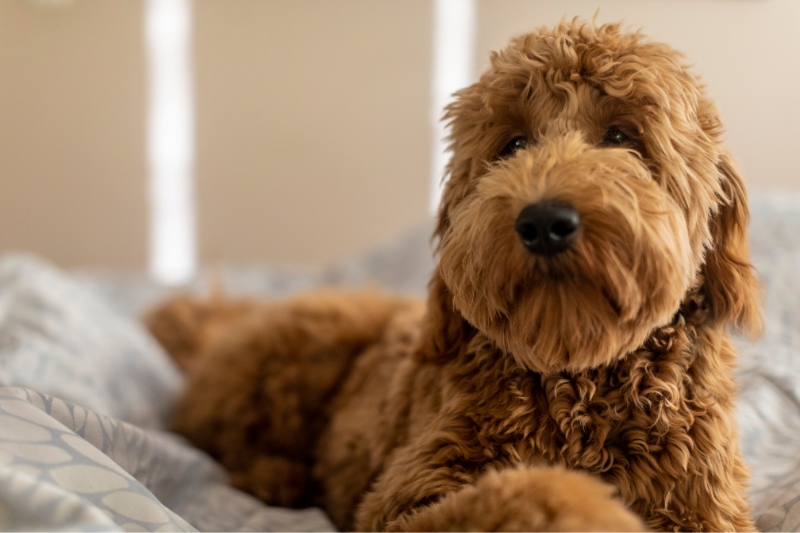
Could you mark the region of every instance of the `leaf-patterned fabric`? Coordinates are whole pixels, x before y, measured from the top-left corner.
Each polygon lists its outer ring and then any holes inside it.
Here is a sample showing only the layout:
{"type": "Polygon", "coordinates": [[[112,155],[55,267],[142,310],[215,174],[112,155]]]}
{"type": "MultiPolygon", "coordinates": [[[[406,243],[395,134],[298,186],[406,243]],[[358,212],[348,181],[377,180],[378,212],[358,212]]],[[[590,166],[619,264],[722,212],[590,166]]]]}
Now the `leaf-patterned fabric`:
{"type": "Polygon", "coordinates": [[[301,511],[272,508],[229,486],[226,473],[210,458],[176,436],[160,430],[183,380],[170,360],[136,320],[121,313],[88,288],[53,267],[27,255],[11,255],[0,260],[0,530],[43,530],[210,531],[309,531],[334,530],[328,518],[318,508],[301,511]]]}

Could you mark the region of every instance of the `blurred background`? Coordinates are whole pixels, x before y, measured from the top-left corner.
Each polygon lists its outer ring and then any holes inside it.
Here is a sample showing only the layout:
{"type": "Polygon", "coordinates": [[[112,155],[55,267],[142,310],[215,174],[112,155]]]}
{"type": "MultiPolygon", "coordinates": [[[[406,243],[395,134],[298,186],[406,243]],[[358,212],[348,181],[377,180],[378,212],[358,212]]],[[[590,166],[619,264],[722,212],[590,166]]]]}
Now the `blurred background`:
{"type": "Polygon", "coordinates": [[[167,283],[181,283],[203,265],[261,263],[318,267],[334,263],[407,230],[429,223],[443,160],[436,121],[447,94],[472,80],[488,65],[488,52],[502,47],[511,36],[573,16],[601,21],[621,21],[685,52],[719,106],[730,144],[751,189],[800,190],[800,152],[795,125],[800,124],[800,3],[796,0],[23,0],[0,0],[0,252],[26,249],[66,267],[105,267],[147,271],[167,283]]]}

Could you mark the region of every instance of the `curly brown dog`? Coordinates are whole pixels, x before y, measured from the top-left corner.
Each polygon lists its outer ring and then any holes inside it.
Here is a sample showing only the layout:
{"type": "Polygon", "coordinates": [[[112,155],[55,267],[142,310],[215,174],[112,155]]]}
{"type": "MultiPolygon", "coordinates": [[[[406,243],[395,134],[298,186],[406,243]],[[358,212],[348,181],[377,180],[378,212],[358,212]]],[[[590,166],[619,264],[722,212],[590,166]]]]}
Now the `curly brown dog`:
{"type": "Polygon", "coordinates": [[[146,319],[160,340],[185,363],[189,385],[174,414],[174,428],[219,459],[230,470],[234,483],[275,505],[322,504],[339,527],[373,530],[593,530],[638,529],[718,531],[754,529],[745,495],[747,472],[737,445],[732,372],[736,355],[727,332],[729,325],[755,335],[760,327],[756,284],[746,245],[747,206],[744,186],[723,146],[717,111],[677,52],[613,25],[594,26],[572,21],[514,39],[506,49],[492,56],[490,69],[473,85],[459,92],[445,114],[452,128],[449,174],[435,232],[439,256],[426,303],[370,292],[323,291],[276,303],[177,299],[155,311],[146,319]]]}

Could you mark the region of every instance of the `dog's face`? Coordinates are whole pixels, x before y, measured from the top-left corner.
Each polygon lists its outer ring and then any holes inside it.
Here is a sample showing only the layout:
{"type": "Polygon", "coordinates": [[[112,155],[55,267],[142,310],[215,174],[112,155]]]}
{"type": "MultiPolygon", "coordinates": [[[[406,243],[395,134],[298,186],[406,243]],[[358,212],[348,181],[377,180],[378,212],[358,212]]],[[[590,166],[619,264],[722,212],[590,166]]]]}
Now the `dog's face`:
{"type": "Polygon", "coordinates": [[[681,56],[665,45],[650,43],[641,35],[621,32],[617,24],[596,28],[575,22],[516,38],[505,50],[492,56],[491,67],[476,84],[461,91],[445,114],[451,125],[451,158],[438,224],[440,263],[432,281],[427,329],[421,351],[435,358],[452,351],[473,328],[484,333],[496,346],[533,371],[582,370],[616,360],[641,345],[654,329],[671,321],[690,290],[700,289],[710,307],[710,323],[756,329],[760,318],[754,298],[756,285],[748,260],[746,241],[747,210],[744,189],[720,142],[721,124],[697,79],[681,64],[681,56]]]}

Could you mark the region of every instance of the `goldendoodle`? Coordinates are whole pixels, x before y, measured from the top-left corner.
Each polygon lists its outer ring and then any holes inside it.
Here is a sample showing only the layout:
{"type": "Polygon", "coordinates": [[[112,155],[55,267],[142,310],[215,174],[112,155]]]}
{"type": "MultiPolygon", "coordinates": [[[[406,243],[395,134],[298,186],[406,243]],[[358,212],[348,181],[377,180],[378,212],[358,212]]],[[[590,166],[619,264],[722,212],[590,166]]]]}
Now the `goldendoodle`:
{"type": "Polygon", "coordinates": [[[438,260],[425,303],[375,292],[321,291],[274,303],[182,298],[168,302],[147,317],[148,324],[167,349],[179,357],[188,375],[188,389],[175,410],[174,428],[223,462],[236,484],[274,505],[322,504],[339,527],[372,530],[753,530],[745,493],[747,470],[738,449],[732,371],[736,356],[728,332],[729,326],[756,335],[761,325],[756,282],[745,242],[748,212],[744,185],[721,141],[722,127],[714,106],[677,51],[613,24],[597,26],[575,20],[515,38],[506,49],[491,56],[491,68],[473,85],[458,92],[445,114],[451,128],[451,158],[436,230],[438,260]]]}

